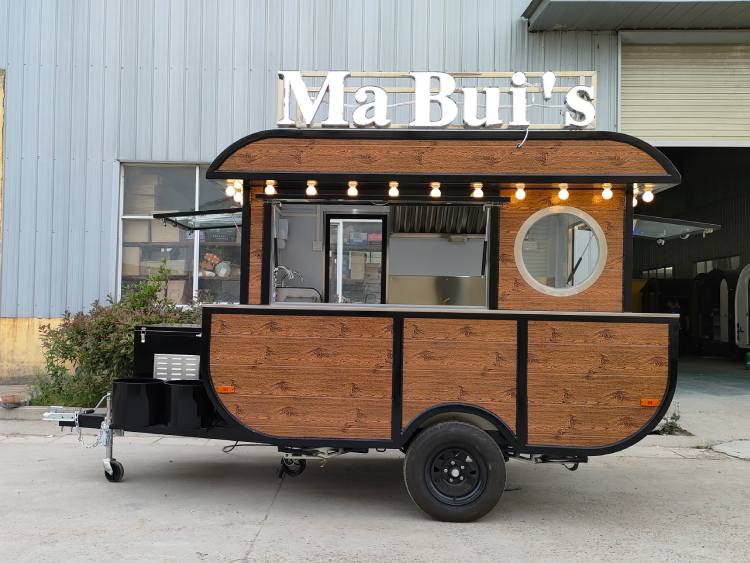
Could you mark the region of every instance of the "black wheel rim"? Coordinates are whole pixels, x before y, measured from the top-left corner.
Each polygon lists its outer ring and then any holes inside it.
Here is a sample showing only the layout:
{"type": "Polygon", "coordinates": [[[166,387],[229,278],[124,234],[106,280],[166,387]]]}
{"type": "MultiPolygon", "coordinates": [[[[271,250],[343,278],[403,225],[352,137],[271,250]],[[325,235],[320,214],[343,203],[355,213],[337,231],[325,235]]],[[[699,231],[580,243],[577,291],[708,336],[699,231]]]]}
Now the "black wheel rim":
{"type": "Polygon", "coordinates": [[[481,456],[463,447],[449,447],[437,451],[431,458],[425,469],[425,476],[429,491],[440,501],[451,506],[462,506],[470,503],[477,499],[483,492],[486,486],[486,467],[481,456]]]}

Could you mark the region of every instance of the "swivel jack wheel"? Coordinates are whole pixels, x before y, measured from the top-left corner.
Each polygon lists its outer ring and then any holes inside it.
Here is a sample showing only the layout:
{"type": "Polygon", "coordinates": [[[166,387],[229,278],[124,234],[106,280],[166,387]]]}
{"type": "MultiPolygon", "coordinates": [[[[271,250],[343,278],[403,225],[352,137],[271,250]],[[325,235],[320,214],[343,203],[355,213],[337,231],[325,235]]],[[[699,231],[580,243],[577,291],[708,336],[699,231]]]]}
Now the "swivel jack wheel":
{"type": "Polygon", "coordinates": [[[105,467],[104,474],[106,479],[110,482],[119,482],[123,480],[124,474],[124,468],[122,464],[118,461],[112,459],[108,461],[109,465],[109,469],[111,469],[111,473],[107,468],[107,463],[105,460],[105,467]]]}
{"type": "Polygon", "coordinates": [[[306,459],[296,459],[283,457],[281,461],[281,465],[279,471],[279,478],[282,478],[287,475],[291,477],[296,477],[302,474],[306,468],[306,459]]]}

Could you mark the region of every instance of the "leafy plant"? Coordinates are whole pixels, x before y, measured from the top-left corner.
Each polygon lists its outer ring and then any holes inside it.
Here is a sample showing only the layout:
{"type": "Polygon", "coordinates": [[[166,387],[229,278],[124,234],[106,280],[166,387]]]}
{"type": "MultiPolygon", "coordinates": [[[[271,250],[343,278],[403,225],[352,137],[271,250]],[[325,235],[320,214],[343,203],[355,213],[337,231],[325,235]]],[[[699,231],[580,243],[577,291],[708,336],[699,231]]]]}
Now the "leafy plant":
{"type": "Polygon", "coordinates": [[[679,404],[675,404],[675,408],[671,414],[665,417],[661,425],[652,433],[663,435],[671,435],[692,436],[692,433],[684,429],[679,423],[681,416],[679,410],[679,404]]]}
{"type": "Polygon", "coordinates": [[[31,397],[31,404],[85,406],[94,405],[104,393],[111,388],[112,379],[132,376],[133,356],[133,330],[135,326],[163,323],[196,323],[199,316],[198,303],[186,307],[177,305],[166,297],[166,289],[169,278],[169,273],[163,261],[158,272],[125,291],[119,302],[108,296],[105,304],[95,300],[88,311],[74,314],[66,312],[59,326],[44,325],[40,329],[45,362],[45,372],[37,377],[31,397]]]}

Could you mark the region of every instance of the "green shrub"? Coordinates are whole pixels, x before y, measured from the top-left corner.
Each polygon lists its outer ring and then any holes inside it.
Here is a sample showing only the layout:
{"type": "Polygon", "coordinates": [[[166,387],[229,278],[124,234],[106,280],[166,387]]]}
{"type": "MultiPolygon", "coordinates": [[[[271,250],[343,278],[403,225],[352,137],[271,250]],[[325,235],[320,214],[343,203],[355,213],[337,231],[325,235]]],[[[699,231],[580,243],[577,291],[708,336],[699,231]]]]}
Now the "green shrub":
{"type": "Polygon", "coordinates": [[[37,378],[32,393],[31,404],[81,406],[93,406],[110,387],[113,379],[131,376],[133,367],[133,330],[135,326],[163,323],[195,323],[199,317],[199,308],[195,303],[188,307],[180,306],[167,299],[165,289],[170,275],[164,263],[158,273],[124,291],[122,298],[118,303],[109,295],[105,304],[95,301],[87,312],[74,314],[66,312],[60,326],[45,325],[41,327],[41,339],[45,361],[45,372],[37,378]]]}

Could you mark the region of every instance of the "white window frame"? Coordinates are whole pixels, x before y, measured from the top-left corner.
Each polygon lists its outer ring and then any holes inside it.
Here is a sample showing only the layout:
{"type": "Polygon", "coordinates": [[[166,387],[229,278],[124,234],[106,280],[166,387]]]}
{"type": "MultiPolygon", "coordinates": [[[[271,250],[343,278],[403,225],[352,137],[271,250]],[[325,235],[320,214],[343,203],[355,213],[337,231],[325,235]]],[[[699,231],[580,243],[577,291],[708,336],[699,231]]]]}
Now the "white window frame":
{"type": "Polygon", "coordinates": [[[593,285],[604,271],[607,260],[607,242],[604,232],[599,224],[591,215],[575,207],[562,205],[557,205],[544,208],[534,213],[524,221],[517,234],[514,246],[514,256],[517,269],[526,283],[534,289],[546,295],[557,297],[563,297],[575,295],[584,291],[593,285]],[[570,214],[582,220],[590,227],[597,239],[599,246],[599,260],[594,270],[588,278],[581,284],[565,288],[554,288],[541,283],[534,278],[528,270],[523,259],[523,242],[530,229],[540,220],[550,215],[561,214],[570,214]]]}

